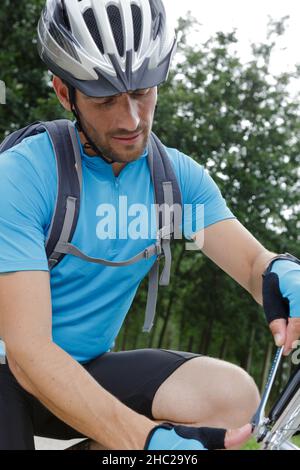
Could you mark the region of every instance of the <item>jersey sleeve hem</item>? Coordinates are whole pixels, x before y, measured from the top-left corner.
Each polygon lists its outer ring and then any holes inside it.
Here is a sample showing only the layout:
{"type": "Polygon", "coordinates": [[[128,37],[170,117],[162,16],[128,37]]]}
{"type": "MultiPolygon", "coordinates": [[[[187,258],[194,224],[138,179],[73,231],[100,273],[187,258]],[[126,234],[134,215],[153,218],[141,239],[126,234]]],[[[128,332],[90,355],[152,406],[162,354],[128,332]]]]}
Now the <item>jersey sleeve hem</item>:
{"type": "Polygon", "coordinates": [[[5,273],[21,271],[49,271],[49,269],[48,264],[43,261],[31,261],[26,260],[22,261],[13,261],[15,262],[0,261],[0,273],[5,273]]]}

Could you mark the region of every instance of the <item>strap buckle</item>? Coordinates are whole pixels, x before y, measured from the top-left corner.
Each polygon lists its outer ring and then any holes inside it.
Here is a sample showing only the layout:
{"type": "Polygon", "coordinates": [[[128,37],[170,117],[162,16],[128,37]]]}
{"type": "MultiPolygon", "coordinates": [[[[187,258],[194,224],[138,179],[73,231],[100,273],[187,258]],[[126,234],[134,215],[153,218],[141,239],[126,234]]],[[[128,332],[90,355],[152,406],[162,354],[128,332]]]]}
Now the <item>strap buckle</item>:
{"type": "Polygon", "coordinates": [[[157,242],[149,248],[146,248],[144,251],[144,258],[147,260],[154,255],[157,255],[159,259],[162,255],[162,247],[160,241],[157,242]]]}
{"type": "Polygon", "coordinates": [[[155,245],[156,247],[156,253],[159,259],[160,258],[162,257],[162,246],[160,241],[158,241],[158,243],[157,241],[155,245]]]}
{"type": "Polygon", "coordinates": [[[53,258],[49,258],[48,261],[49,270],[50,269],[52,269],[58,262],[58,260],[53,258]]]}

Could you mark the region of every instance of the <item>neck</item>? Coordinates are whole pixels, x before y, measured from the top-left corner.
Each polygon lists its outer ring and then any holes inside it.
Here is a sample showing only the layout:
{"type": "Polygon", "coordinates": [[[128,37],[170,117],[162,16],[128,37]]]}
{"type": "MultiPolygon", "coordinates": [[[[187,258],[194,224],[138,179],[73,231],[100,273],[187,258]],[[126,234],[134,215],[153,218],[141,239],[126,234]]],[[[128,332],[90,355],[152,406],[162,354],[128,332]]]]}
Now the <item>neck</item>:
{"type": "MultiPolygon", "coordinates": [[[[83,132],[79,131],[79,134],[80,140],[85,152],[88,156],[93,157],[98,156],[98,154],[91,147],[85,148],[84,145],[88,143],[85,136],[84,136],[83,132]]],[[[127,163],[122,163],[116,162],[111,164],[115,176],[118,176],[127,163]]],[[[110,163],[111,160],[107,159],[104,155],[104,159],[107,160],[107,163],[110,163]]]]}

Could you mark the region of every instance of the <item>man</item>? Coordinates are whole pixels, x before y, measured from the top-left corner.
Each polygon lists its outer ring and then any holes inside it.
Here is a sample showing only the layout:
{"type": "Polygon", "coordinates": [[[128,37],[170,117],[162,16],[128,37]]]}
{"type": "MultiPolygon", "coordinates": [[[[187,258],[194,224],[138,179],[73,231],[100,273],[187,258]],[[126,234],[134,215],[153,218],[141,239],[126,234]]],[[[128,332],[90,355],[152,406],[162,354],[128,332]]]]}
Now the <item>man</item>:
{"type": "MultiPolygon", "coordinates": [[[[0,449],[33,449],[33,434],[63,439],[85,436],[109,449],[179,449],[230,448],[240,446],[251,433],[250,419],[260,399],[254,381],[237,366],[215,359],[185,352],[150,349],[115,353],[110,351],[131,304],[139,284],[151,267],[154,260],[145,260],[132,267],[114,268],[90,264],[69,255],[49,274],[44,245],[56,200],[56,170],[52,147],[46,133],[25,140],[0,157],[0,221],[0,334],[6,345],[7,364],[0,366],[0,449]]],[[[162,0],[119,0],[113,4],[107,0],[79,2],[75,0],[48,0],[39,23],[39,53],[54,75],[53,85],[58,98],[65,108],[73,111],[76,118],[83,168],[83,193],[79,220],[73,241],[92,256],[102,256],[123,260],[134,255],[138,249],[146,246],[147,240],[100,240],[97,236],[97,209],[106,202],[118,206],[119,195],[126,195],[130,204],[142,204],[149,208],[153,202],[153,190],[145,155],[157,99],[157,86],[166,80],[175,45],[174,32],[170,29],[162,0]]],[[[285,344],[285,353],[289,352],[300,331],[299,318],[287,318],[279,310],[273,311],[273,298],[277,298],[277,308],[285,295],[291,302],[291,316],[299,315],[299,265],[287,259],[271,261],[277,255],[268,251],[234,218],[215,184],[199,164],[174,149],[167,149],[180,184],[184,203],[205,205],[203,252],[247,290],[258,302],[262,304],[262,273],[270,267],[265,292],[266,310],[274,315],[271,328],[278,344],[285,344]]],[[[185,230],[185,236],[201,244],[203,232],[200,221],[196,220],[197,232],[185,230]]]]}

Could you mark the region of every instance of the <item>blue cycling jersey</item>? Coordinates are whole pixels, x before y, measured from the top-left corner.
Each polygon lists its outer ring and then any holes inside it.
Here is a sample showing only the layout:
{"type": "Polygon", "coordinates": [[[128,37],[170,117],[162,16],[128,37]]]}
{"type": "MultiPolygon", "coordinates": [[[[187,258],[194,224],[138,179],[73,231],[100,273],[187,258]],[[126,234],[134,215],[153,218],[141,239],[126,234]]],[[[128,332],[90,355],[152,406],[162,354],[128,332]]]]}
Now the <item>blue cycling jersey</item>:
{"type": "MultiPolygon", "coordinates": [[[[154,263],[155,258],[146,259],[130,266],[116,268],[89,263],[72,256],[65,256],[61,263],[51,271],[51,287],[53,322],[53,340],[76,360],[84,363],[110,350],[129,310],[139,285],[154,263]]],[[[145,153],[137,160],[126,165],[117,178],[114,174],[112,167],[99,157],[88,157],[81,146],[83,178],[83,188],[79,219],[72,243],[90,256],[118,261],[129,259],[144,249],[155,240],[156,227],[149,218],[150,211],[145,215],[143,208],[149,208],[154,202],[153,187],[145,153]],[[112,206],[116,212],[116,230],[106,222],[106,213],[112,206]],[[118,213],[124,210],[124,200],[129,208],[128,218],[119,220],[118,213]],[[126,236],[128,226],[132,221],[131,236],[126,236]],[[146,237],[144,231],[148,222],[149,230],[146,237]],[[139,213],[140,223],[135,222],[139,213]],[[139,231],[144,233],[138,238],[139,231]]],[[[0,273],[20,271],[38,270],[49,271],[44,247],[56,201],[57,178],[55,160],[48,134],[44,133],[26,139],[0,156],[0,273]]],[[[222,220],[235,217],[228,208],[217,186],[204,168],[191,158],[174,149],[166,148],[172,162],[182,193],[183,205],[191,205],[192,209],[185,214],[183,228],[185,238],[190,239],[192,234],[203,228],[222,220]],[[204,204],[204,221],[199,215],[196,207],[204,204]]]]}

